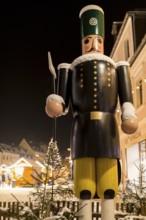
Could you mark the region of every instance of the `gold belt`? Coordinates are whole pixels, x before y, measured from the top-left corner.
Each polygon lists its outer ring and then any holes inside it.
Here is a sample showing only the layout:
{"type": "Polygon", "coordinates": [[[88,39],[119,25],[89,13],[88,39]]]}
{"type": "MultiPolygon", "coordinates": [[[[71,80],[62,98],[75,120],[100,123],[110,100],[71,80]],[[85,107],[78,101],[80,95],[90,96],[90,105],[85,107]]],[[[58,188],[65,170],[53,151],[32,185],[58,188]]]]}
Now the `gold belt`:
{"type": "Polygon", "coordinates": [[[90,120],[101,120],[102,114],[102,112],[96,111],[92,111],[94,112],[90,112],[90,120]]]}

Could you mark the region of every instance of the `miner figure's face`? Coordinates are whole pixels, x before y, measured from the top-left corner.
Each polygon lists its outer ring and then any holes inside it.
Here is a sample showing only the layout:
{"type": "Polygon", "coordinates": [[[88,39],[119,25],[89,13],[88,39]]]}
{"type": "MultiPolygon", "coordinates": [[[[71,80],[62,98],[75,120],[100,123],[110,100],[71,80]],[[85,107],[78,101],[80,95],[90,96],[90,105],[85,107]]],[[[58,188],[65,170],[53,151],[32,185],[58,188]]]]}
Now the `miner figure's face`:
{"type": "Polygon", "coordinates": [[[104,50],[103,42],[103,38],[101,36],[95,35],[89,35],[85,37],[82,40],[82,54],[95,53],[99,53],[103,54],[104,50]]]}

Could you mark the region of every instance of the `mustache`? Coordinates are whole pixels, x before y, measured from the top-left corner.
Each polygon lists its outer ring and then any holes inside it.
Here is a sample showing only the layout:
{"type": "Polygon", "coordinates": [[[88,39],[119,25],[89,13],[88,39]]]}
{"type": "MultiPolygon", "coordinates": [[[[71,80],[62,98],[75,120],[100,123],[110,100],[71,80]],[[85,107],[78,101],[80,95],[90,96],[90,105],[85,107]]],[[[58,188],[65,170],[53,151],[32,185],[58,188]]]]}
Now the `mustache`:
{"type": "Polygon", "coordinates": [[[97,52],[101,52],[101,51],[96,49],[92,47],[91,49],[86,52],[96,51],[97,52]]]}

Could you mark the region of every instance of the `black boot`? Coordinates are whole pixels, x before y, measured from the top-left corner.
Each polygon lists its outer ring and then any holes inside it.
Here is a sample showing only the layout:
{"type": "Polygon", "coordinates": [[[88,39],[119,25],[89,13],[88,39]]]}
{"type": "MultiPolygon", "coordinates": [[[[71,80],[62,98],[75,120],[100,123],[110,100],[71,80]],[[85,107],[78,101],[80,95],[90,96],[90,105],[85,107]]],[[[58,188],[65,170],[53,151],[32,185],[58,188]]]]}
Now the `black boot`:
{"type": "Polygon", "coordinates": [[[115,195],[115,194],[114,190],[110,189],[109,189],[105,191],[104,194],[104,199],[113,199],[115,195]]]}
{"type": "Polygon", "coordinates": [[[82,190],[80,193],[80,199],[82,199],[86,200],[91,199],[91,192],[88,190],[82,190]]]}

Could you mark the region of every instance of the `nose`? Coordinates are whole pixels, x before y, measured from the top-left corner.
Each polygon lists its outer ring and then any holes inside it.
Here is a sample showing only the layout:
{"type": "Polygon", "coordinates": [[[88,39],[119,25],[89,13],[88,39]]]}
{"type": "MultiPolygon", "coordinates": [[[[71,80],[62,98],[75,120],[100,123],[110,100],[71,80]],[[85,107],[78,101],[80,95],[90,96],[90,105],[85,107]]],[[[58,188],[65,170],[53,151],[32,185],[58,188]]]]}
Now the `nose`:
{"type": "Polygon", "coordinates": [[[95,49],[96,49],[96,39],[93,39],[92,42],[92,48],[95,49]]]}

